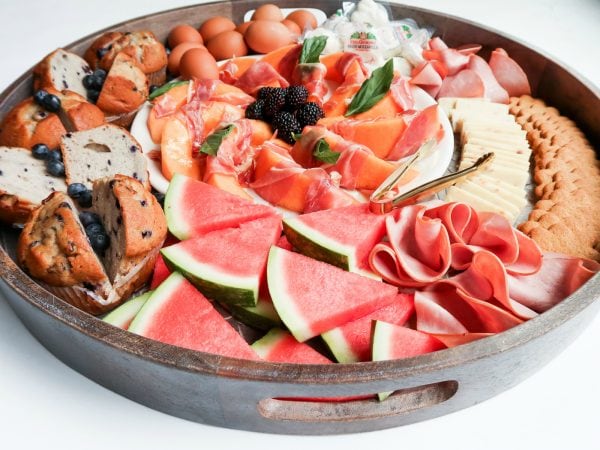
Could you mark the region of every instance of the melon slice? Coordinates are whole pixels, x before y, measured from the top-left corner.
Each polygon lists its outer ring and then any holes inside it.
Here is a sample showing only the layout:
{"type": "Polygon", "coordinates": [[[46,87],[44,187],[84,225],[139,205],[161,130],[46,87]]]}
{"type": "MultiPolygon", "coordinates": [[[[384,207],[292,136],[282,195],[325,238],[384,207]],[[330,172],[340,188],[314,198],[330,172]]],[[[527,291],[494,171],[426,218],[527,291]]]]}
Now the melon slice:
{"type": "Polygon", "coordinates": [[[277,328],[273,328],[262,338],[252,344],[251,348],[263,359],[270,362],[295,363],[304,364],[328,364],[333,362],[308,345],[297,341],[291,334],[283,330],[277,328]]]}
{"type": "Polygon", "coordinates": [[[246,342],[201,293],[179,273],[173,273],[152,294],[135,318],[129,327],[129,331],[154,340],[181,347],[204,352],[237,358],[259,360],[258,356],[246,342]]]}
{"type": "Polygon", "coordinates": [[[274,306],[283,322],[298,341],[302,342],[320,334],[355,320],[387,305],[394,301],[398,292],[397,288],[341,269],[314,259],[273,246],[270,251],[267,268],[267,283],[274,306]]]}
{"type": "Polygon", "coordinates": [[[281,321],[275,309],[271,300],[268,296],[264,296],[259,293],[259,295],[256,306],[249,306],[227,305],[228,309],[234,318],[251,327],[263,330],[268,330],[272,328],[281,326],[281,321]]]}
{"type": "Polygon", "coordinates": [[[103,321],[122,329],[127,330],[130,324],[152,293],[152,290],[143,294],[130,299],[103,317],[103,321]]]}
{"type": "Polygon", "coordinates": [[[346,207],[315,212],[291,218],[285,219],[283,223],[284,233],[291,245],[304,255],[332,264],[348,271],[355,272],[368,267],[368,257],[371,250],[383,237],[385,233],[385,216],[371,213],[365,203],[346,207]]]}
{"type": "Polygon", "coordinates": [[[212,231],[239,226],[240,224],[262,218],[277,216],[276,210],[266,205],[259,205],[194,179],[180,175],[175,175],[169,185],[165,199],[165,212],[169,230],[173,235],[182,240],[204,235],[212,231]]]}
{"type": "Polygon", "coordinates": [[[350,363],[371,360],[371,338],[372,324],[373,320],[382,321],[398,325],[403,325],[410,317],[414,311],[414,296],[409,294],[399,293],[395,301],[389,305],[359,319],[342,326],[321,334],[323,339],[330,349],[339,363],[350,363]]]}
{"type": "Polygon", "coordinates": [[[263,279],[270,247],[277,242],[281,234],[281,220],[277,217],[270,217],[242,224],[239,228],[218,230],[203,236],[187,240],[160,250],[168,267],[181,273],[188,279],[207,297],[228,304],[248,306],[256,306],[260,284],[263,279]]]}
{"type": "Polygon", "coordinates": [[[169,118],[166,122],[163,128],[161,142],[161,169],[164,176],[170,181],[175,174],[181,174],[195,179],[199,179],[201,175],[201,164],[199,159],[193,156],[192,138],[186,124],[182,118],[176,115],[169,118]]]}
{"type": "MultiPolygon", "coordinates": [[[[376,320],[373,324],[372,345],[372,361],[380,361],[412,357],[446,348],[440,341],[431,335],[404,327],[376,320]]],[[[393,392],[385,392],[377,394],[381,402],[385,399],[393,392]]]]}

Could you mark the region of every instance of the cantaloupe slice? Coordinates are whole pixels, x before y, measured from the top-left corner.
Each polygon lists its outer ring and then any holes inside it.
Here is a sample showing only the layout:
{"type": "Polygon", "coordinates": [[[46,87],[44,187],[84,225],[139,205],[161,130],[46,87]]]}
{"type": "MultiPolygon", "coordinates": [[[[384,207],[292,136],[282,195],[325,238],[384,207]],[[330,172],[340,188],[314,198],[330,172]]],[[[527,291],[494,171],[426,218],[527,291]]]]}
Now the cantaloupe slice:
{"type": "Polygon", "coordinates": [[[353,118],[359,120],[367,119],[384,118],[393,118],[398,114],[402,112],[402,110],[397,104],[394,100],[389,92],[381,100],[370,109],[364,112],[351,116],[353,118]]]}
{"type": "Polygon", "coordinates": [[[204,181],[209,184],[225,191],[251,201],[253,200],[251,196],[243,189],[236,176],[227,174],[219,173],[213,173],[205,177],[204,181]]]}
{"type": "Polygon", "coordinates": [[[268,123],[260,120],[256,120],[250,119],[252,129],[251,146],[259,146],[269,139],[273,136],[273,131],[268,123]]]}
{"type": "Polygon", "coordinates": [[[291,44],[286,46],[285,46],[264,55],[264,56],[258,60],[269,64],[277,70],[280,62],[287,53],[299,44],[291,44]]]}
{"type": "MultiPolygon", "coordinates": [[[[237,70],[235,73],[235,77],[238,78],[251,66],[256,62],[256,58],[253,56],[249,56],[245,57],[236,57],[231,61],[236,64],[237,70]]],[[[223,63],[219,66],[219,71],[222,72],[223,70],[230,61],[223,63]]]]}
{"type": "Polygon", "coordinates": [[[395,170],[396,166],[373,155],[368,155],[359,171],[356,175],[356,188],[359,189],[372,190],[377,189],[386,178],[395,170]]]}
{"type": "Polygon", "coordinates": [[[161,166],[163,175],[169,180],[176,174],[181,174],[196,179],[201,179],[201,169],[200,160],[192,156],[192,140],[187,126],[181,118],[177,116],[172,116],[165,122],[161,140],[161,166]]]}
{"type": "Polygon", "coordinates": [[[285,160],[289,161],[291,164],[293,162],[290,156],[285,154],[283,151],[277,151],[280,150],[272,147],[274,146],[263,146],[258,152],[255,158],[254,179],[258,179],[265,175],[273,167],[285,160]]]}
{"type": "MultiPolygon", "coordinates": [[[[188,84],[172,87],[169,91],[158,97],[153,101],[154,105],[167,103],[176,111],[187,102],[188,84]]],[[[153,106],[148,117],[147,124],[152,140],[157,144],[161,142],[162,134],[164,126],[171,116],[169,115],[158,117],[158,106],[153,106]]]]}

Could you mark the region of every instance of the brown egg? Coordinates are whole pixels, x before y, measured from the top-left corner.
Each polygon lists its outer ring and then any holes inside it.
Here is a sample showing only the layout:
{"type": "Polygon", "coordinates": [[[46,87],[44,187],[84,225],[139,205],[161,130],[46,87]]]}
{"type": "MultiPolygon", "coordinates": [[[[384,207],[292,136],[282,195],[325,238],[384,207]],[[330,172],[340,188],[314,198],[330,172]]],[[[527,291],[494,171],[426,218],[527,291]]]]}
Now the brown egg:
{"type": "Polygon", "coordinates": [[[245,35],[246,42],[251,49],[258,53],[267,53],[289,44],[293,42],[291,35],[287,27],[280,22],[265,20],[258,20],[251,24],[248,28],[245,35]]]}
{"type": "Polygon", "coordinates": [[[208,42],[211,38],[225,31],[235,30],[236,26],[234,22],[229,19],[225,17],[220,16],[216,16],[209,19],[203,22],[199,29],[200,34],[204,40],[204,42],[208,42]]]}
{"type": "Polygon", "coordinates": [[[298,24],[290,20],[286,19],[284,19],[281,23],[287,27],[291,34],[294,40],[298,38],[298,36],[302,34],[302,31],[298,24]]]}
{"type": "Polygon", "coordinates": [[[242,34],[244,36],[247,29],[254,21],[247,21],[237,26],[236,31],[242,34]]]}
{"type": "Polygon", "coordinates": [[[254,20],[268,20],[275,21],[279,22],[283,20],[283,14],[280,8],[273,4],[264,4],[256,9],[251,19],[254,20]]]}
{"type": "Polygon", "coordinates": [[[179,75],[179,71],[180,61],[184,53],[193,48],[201,49],[206,52],[209,52],[203,45],[199,43],[189,42],[184,42],[174,47],[168,57],[168,70],[171,74],[175,75],[179,75]]]}
{"type": "Polygon", "coordinates": [[[192,26],[183,24],[175,27],[171,30],[168,36],[168,42],[169,48],[174,49],[178,45],[185,42],[189,42],[203,44],[203,39],[199,32],[192,26]]]}
{"type": "Polygon", "coordinates": [[[199,48],[194,48],[185,52],[181,58],[179,67],[181,75],[184,79],[198,78],[199,79],[219,79],[219,72],[218,67],[214,58],[209,52],[199,48]]]}
{"type": "Polygon", "coordinates": [[[248,49],[244,40],[244,36],[240,33],[236,31],[226,31],[214,37],[208,42],[207,47],[208,50],[218,61],[235,57],[244,56],[248,54],[248,49]]]}
{"type": "Polygon", "coordinates": [[[315,16],[310,12],[306,10],[297,10],[290,13],[286,18],[287,19],[292,21],[296,23],[301,29],[303,32],[306,28],[313,29],[317,29],[317,20],[315,16]]]}

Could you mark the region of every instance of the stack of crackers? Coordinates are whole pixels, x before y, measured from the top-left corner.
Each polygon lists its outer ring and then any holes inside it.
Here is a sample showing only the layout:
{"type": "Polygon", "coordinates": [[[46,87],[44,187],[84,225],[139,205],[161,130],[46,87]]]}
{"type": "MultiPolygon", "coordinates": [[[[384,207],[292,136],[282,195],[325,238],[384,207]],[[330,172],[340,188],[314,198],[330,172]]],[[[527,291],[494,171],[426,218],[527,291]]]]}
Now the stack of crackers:
{"type": "Polygon", "coordinates": [[[546,106],[543,101],[527,96],[522,96],[510,100],[510,111],[526,132],[532,149],[535,165],[533,169],[534,180],[536,184],[535,193],[538,199],[527,221],[518,226],[520,230],[534,239],[543,250],[568,254],[600,261],[600,215],[598,207],[600,203],[600,165],[593,147],[573,121],[561,115],[556,108],[546,106]]]}

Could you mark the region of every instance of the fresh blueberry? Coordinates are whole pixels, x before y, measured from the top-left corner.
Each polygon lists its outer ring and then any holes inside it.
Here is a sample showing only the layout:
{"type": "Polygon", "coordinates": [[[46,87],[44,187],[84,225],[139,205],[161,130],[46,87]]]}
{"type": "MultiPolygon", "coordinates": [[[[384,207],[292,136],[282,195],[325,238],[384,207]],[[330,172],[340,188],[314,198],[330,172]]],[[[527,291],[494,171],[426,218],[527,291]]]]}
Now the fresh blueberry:
{"type": "Polygon", "coordinates": [[[60,161],[50,160],[52,161],[48,161],[47,166],[47,170],[49,174],[53,176],[60,177],[65,175],[65,168],[64,164],[60,161]]]}
{"type": "Polygon", "coordinates": [[[39,90],[34,93],[34,94],[33,98],[35,102],[36,103],[40,106],[44,107],[44,99],[48,96],[48,92],[44,90],[39,90]]]}
{"type": "Polygon", "coordinates": [[[50,152],[50,150],[47,145],[43,144],[37,144],[32,147],[32,155],[34,158],[43,160],[47,159],[48,155],[50,152]]]}
{"type": "Polygon", "coordinates": [[[44,110],[45,109],[50,112],[57,112],[59,111],[61,106],[61,102],[60,100],[56,95],[52,94],[47,94],[43,99],[42,103],[43,103],[44,110]]]}
{"type": "Polygon", "coordinates": [[[89,238],[92,247],[96,252],[101,253],[105,251],[109,247],[110,243],[109,237],[104,233],[98,233],[96,234],[92,234],[89,238]]]}
{"type": "Polygon", "coordinates": [[[100,216],[97,214],[90,211],[84,211],[79,213],[79,220],[84,227],[85,228],[89,225],[93,223],[100,223],[100,216]]]}
{"type": "Polygon", "coordinates": [[[87,235],[91,237],[92,235],[97,234],[104,234],[105,232],[104,228],[101,223],[97,222],[94,222],[85,227],[85,231],[87,235]]]}
{"type": "Polygon", "coordinates": [[[62,162],[62,153],[58,150],[52,150],[48,152],[46,158],[49,161],[58,161],[62,162]]]}
{"type": "Polygon", "coordinates": [[[95,87],[95,81],[94,76],[90,74],[91,75],[87,75],[83,78],[82,82],[84,86],[87,90],[92,89],[95,87]]]}
{"type": "Polygon", "coordinates": [[[163,207],[164,207],[165,196],[166,195],[157,191],[154,191],[152,192],[159,204],[163,207]]]}
{"type": "Polygon", "coordinates": [[[67,194],[71,197],[76,199],[80,197],[82,193],[86,192],[87,190],[86,186],[84,184],[80,183],[73,183],[68,186],[67,190],[67,194]]]}
{"type": "Polygon", "coordinates": [[[107,73],[105,70],[101,69],[96,69],[93,73],[94,76],[102,80],[102,84],[101,82],[102,85],[105,79],[106,79],[107,73]]]}
{"type": "Polygon", "coordinates": [[[97,101],[100,94],[100,91],[96,89],[89,89],[87,92],[87,97],[90,102],[94,103],[97,101]]]}
{"type": "Polygon", "coordinates": [[[87,189],[81,193],[80,194],[77,199],[77,201],[80,207],[84,208],[88,208],[92,206],[92,191],[87,189]]]}

